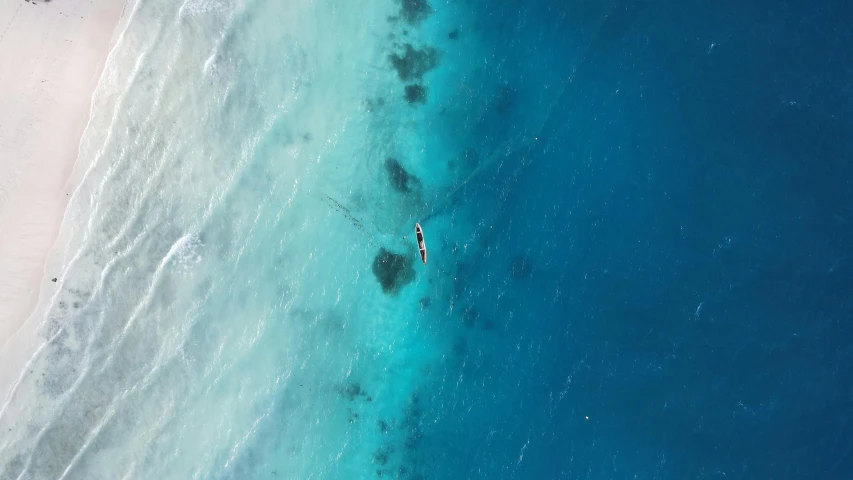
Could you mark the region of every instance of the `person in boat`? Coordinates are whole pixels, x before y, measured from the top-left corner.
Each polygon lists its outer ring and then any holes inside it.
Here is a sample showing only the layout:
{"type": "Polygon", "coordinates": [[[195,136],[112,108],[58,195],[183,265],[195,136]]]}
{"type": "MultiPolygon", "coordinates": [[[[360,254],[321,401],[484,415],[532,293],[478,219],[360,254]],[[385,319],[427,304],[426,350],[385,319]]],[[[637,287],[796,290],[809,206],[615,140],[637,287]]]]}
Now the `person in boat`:
{"type": "Polygon", "coordinates": [[[427,253],[424,240],[423,232],[421,227],[419,223],[416,223],[416,235],[418,246],[419,251],[421,259],[425,266],[427,262],[427,253]]]}

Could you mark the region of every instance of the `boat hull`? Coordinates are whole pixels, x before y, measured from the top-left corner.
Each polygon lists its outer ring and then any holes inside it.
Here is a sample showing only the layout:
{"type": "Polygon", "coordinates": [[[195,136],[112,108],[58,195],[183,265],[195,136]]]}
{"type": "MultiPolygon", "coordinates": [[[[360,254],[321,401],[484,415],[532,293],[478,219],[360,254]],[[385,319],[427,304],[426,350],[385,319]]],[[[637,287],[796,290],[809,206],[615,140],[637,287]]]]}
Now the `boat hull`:
{"type": "Polygon", "coordinates": [[[427,252],[426,248],[422,229],[419,223],[416,223],[416,227],[415,229],[419,252],[422,261],[425,266],[427,262],[427,252]]]}

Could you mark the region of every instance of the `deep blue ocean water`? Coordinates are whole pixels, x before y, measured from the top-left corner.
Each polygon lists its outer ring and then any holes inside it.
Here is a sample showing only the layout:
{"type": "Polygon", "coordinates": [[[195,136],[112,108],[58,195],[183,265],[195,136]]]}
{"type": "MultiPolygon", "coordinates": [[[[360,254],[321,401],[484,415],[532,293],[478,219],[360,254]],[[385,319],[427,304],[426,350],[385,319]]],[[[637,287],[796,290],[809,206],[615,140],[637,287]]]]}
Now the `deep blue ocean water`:
{"type": "Polygon", "coordinates": [[[853,4],[842,2],[632,1],[374,1],[355,6],[337,2],[171,2],[143,0],[133,5],[125,36],[114,52],[83,151],[95,164],[72,201],[61,266],[61,290],[40,304],[47,344],[37,366],[4,405],[1,478],[286,478],[844,479],[853,477],[853,184],[853,4]],[[414,222],[424,227],[430,262],[421,266],[414,243],[414,222]]]}
{"type": "Polygon", "coordinates": [[[430,473],[437,477],[600,478],[845,478],[851,475],[851,344],[851,165],[850,29],[842,24],[853,15],[849,5],[836,2],[751,3],[735,2],[614,2],[609,5],[544,3],[507,5],[492,14],[489,28],[517,77],[524,77],[527,61],[571,65],[573,73],[561,94],[534,103],[523,100],[560,81],[537,70],[540,85],[523,85],[516,108],[535,111],[553,99],[555,107],[539,135],[541,143],[510,163],[529,166],[481,185],[484,190],[498,184],[504,196],[488,239],[492,256],[472,255],[467,283],[479,308],[491,318],[514,314],[500,341],[486,336],[468,340],[467,359],[489,352],[481,368],[470,366],[469,388],[452,388],[453,380],[438,383],[453,394],[436,396],[428,411],[439,421],[424,431],[442,460],[430,473]],[[525,254],[533,267],[529,278],[512,278],[504,260],[525,254]],[[590,43],[579,60],[571,46],[579,36],[590,43]],[[470,405],[489,413],[465,415],[470,405]]]}

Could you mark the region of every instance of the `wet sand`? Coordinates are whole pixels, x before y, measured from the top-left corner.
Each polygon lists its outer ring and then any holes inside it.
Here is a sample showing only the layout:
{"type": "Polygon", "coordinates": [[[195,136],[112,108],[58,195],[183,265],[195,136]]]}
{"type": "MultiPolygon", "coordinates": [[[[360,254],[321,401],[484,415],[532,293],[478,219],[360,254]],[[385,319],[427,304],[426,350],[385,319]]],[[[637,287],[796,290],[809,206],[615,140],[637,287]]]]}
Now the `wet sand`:
{"type": "MultiPolygon", "coordinates": [[[[121,0],[61,0],[31,2],[22,0],[0,1],[0,95],[0,351],[9,349],[11,339],[31,315],[43,286],[47,295],[54,285],[51,281],[59,272],[45,272],[45,262],[57,236],[69,198],[75,187],[72,173],[86,166],[75,165],[80,139],[89,119],[91,100],[113,42],[114,33],[125,10],[125,2],[121,0]]],[[[0,372],[0,378],[6,378],[15,372],[0,372]]],[[[0,370],[12,368],[5,364],[0,370]]]]}

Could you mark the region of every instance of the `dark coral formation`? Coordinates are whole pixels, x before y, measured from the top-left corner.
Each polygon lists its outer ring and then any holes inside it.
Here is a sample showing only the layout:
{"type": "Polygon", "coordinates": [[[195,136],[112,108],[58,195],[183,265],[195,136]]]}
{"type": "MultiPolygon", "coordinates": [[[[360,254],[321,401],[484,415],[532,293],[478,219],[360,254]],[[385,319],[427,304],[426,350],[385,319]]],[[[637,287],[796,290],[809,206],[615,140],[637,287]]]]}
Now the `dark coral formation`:
{"type": "Polygon", "coordinates": [[[519,279],[528,278],[532,275],[533,269],[531,261],[527,255],[521,254],[515,257],[510,267],[510,272],[513,277],[519,279]]]}
{"type": "Polygon", "coordinates": [[[339,389],[339,393],[345,398],[350,401],[354,401],[358,398],[367,396],[366,392],[362,389],[359,383],[353,382],[339,389]]]}
{"type": "Polygon", "coordinates": [[[385,434],[389,433],[390,427],[386,421],[380,419],[377,423],[380,433],[385,434]]]}
{"type": "Polygon", "coordinates": [[[451,40],[456,40],[459,36],[459,31],[458,29],[454,29],[448,34],[448,38],[451,40]]]}
{"type": "Polygon", "coordinates": [[[433,69],[438,65],[438,59],[439,55],[436,49],[428,46],[418,50],[408,43],[404,45],[405,52],[402,55],[394,54],[389,55],[389,59],[402,81],[420,80],[424,74],[433,69]]]}
{"type": "Polygon", "coordinates": [[[373,272],[380,284],[384,293],[393,295],[399,292],[399,290],[414,279],[415,273],[412,263],[412,257],[395,253],[381,247],[379,252],[375,258],[371,268],[373,272]]]}
{"type": "Polygon", "coordinates": [[[394,450],[393,446],[389,443],[385,443],[373,453],[373,461],[378,465],[382,466],[386,465],[389,461],[390,457],[394,450]]]}
{"type": "Polygon", "coordinates": [[[423,423],[424,413],[417,393],[412,393],[409,397],[401,419],[395,421],[377,420],[378,432],[386,438],[370,455],[370,459],[375,467],[376,478],[415,479],[423,479],[421,462],[417,451],[424,436],[423,423]]]}
{"type": "MultiPolygon", "coordinates": [[[[359,399],[362,399],[367,402],[372,402],[372,396],[368,395],[366,391],[357,382],[353,382],[338,388],[338,393],[346,399],[352,402],[359,399]]],[[[355,418],[359,417],[356,413],[355,418]]]]}
{"type": "Polygon", "coordinates": [[[431,306],[432,300],[430,297],[424,297],[420,299],[419,303],[422,310],[428,309],[431,306]]]}
{"type": "Polygon", "coordinates": [[[427,18],[433,11],[427,0],[401,0],[401,6],[400,17],[408,23],[414,25],[418,24],[427,18]]]}
{"type": "Polygon", "coordinates": [[[407,85],[404,90],[404,97],[409,104],[425,104],[427,96],[427,88],[422,85],[416,84],[407,85]]]}
{"type": "Polygon", "coordinates": [[[396,159],[392,158],[387,158],[384,165],[390,182],[393,188],[400,193],[409,193],[421,183],[415,176],[408,173],[396,159]]]}

